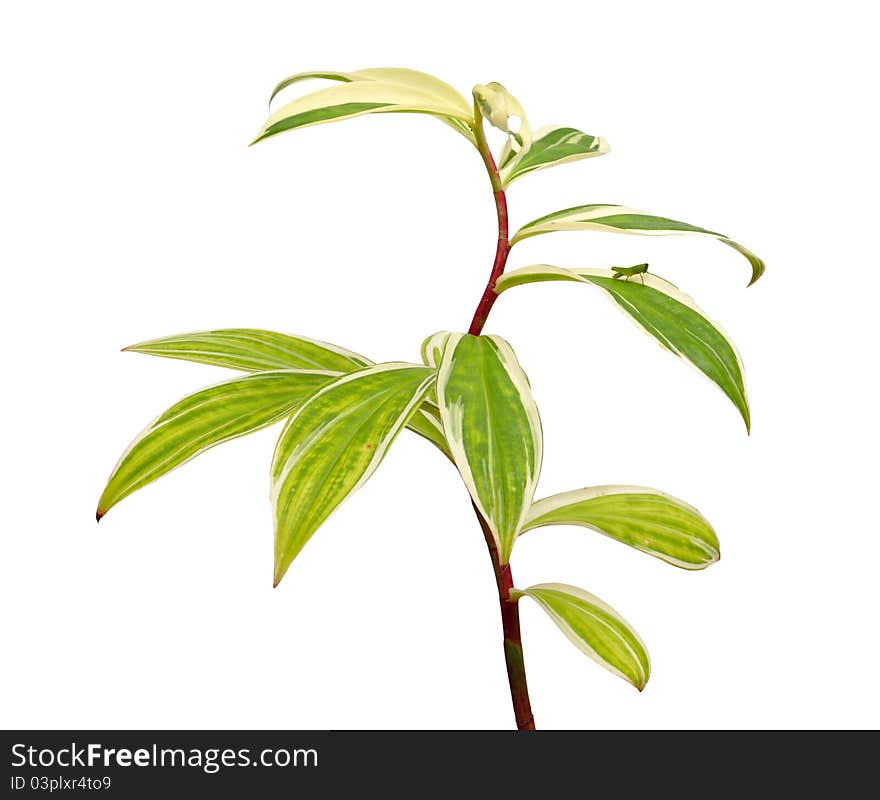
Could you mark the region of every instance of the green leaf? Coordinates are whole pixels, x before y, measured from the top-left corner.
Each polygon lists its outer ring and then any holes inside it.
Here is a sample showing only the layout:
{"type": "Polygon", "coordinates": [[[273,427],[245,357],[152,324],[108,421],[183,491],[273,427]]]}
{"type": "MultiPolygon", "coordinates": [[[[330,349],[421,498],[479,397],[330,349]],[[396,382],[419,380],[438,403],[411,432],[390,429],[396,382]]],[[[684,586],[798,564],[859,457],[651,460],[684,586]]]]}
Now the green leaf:
{"type": "Polygon", "coordinates": [[[457,342],[460,335],[446,331],[442,331],[426,338],[421,345],[421,356],[424,364],[428,366],[432,366],[439,369],[446,346],[452,338],[457,342]]]}
{"type": "MultiPolygon", "coordinates": [[[[248,371],[260,371],[270,369],[297,369],[312,368],[326,370],[341,375],[375,364],[370,359],[348,350],[325,342],[263,330],[249,329],[224,329],[160,338],[129,347],[124,350],[248,371]]],[[[436,406],[426,402],[408,424],[409,428],[436,445],[446,456],[450,458],[439,421],[439,412],[436,406]]]]}
{"type": "Polygon", "coordinates": [[[377,68],[348,72],[327,71],[299,73],[279,83],[272,94],[272,99],[285,88],[300,81],[314,78],[335,81],[336,85],[324,88],[293,100],[268,117],[254,143],[288,130],[331,121],[346,119],[371,113],[405,112],[424,113],[437,117],[474,142],[472,127],[474,123],[472,107],[455,89],[437,78],[414,70],[390,68],[377,68]]]}
{"type": "Polygon", "coordinates": [[[271,107],[272,102],[279,93],[290,86],[301,81],[312,80],[325,80],[349,83],[355,80],[353,74],[345,72],[335,71],[310,71],[295,74],[284,79],[275,86],[269,98],[269,106],[271,107]]]}
{"type": "Polygon", "coordinates": [[[369,366],[372,362],[355,353],[325,342],[263,330],[240,328],[233,328],[190,333],[160,338],[127,347],[124,351],[129,351],[208,364],[246,371],[260,371],[278,369],[314,369],[347,372],[369,366]]]}
{"type": "Polygon", "coordinates": [[[474,336],[466,334],[438,334],[429,339],[424,349],[429,354],[434,349],[430,342],[444,342],[437,380],[437,396],[444,433],[454,460],[475,504],[487,521],[497,545],[500,562],[506,564],[533,497],[540,471],[542,455],[542,435],[539,415],[525,374],[522,370],[510,345],[498,336],[474,336]]]}
{"type": "Polygon", "coordinates": [[[763,274],[765,267],[764,262],[749,250],[722,234],[682,222],[649,214],[638,210],[622,206],[605,204],[590,204],[557,211],[532,221],[521,227],[511,240],[511,245],[526,238],[544,233],[560,231],[593,230],[644,235],[695,234],[714,238],[742,254],[750,263],[752,270],[750,286],[763,274]]]}
{"type": "Polygon", "coordinates": [[[750,414],[740,359],[733,344],[717,323],[711,320],[699,309],[691,298],[666,281],[648,273],[631,280],[615,279],[611,270],[584,269],[572,270],[546,265],[535,265],[515,270],[502,276],[496,283],[495,292],[500,293],[514,286],[541,281],[571,281],[596,285],[605,291],[630,318],[668,350],[691,363],[723,391],[738,409],[749,431],[750,427],[750,414]]]}
{"type": "Polygon", "coordinates": [[[645,687],[650,675],[650,661],[646,648],[636,632],[631,627],[616,611],[592,594],[573,586],[556,583],[534,585],[523,592],[514,592],[515,596],[525,595],[535,600],[547,613],[572,643],[588,656],[607,669],[635,686],[640,691],[645,687]]]}
{"type": "Polygon", "coordinates": [[[130,494],[215,445],[260,429],[280,420],[306,399],[333,379],[333,373],[299,370],[261,372],[238,378],[207,388],[185,397],[152,422],[129,446],[114,469],[98,504],[97,516],[99,520],[111,507],[130,494]]]}
{"type": "Polygon", "coordinates": [[[271,470],[273,504],[275,508],[275,585],[279,583],[292,561],[315,531],[340,504],[373,474],[395,437],[411,418],[434,382],[437,371],[423,366],[400,363],[384,363],[340,377],[314,395],[297,410],[284,429],[276,447],[271,470]]]}
{"type": "Polygon", "coordinates": [[[561,164],[602,155],[610,151],[608,143],[603,138],[590,135],[571,127],[547,127],[534,132],[530,148],[519,159],[511,146],[506,146],[500,157],[500,173],[503,185],[507,187],[515,180],[534,171],[561,164]]]}
{"type": "Polygon", "coordinates": [[[678,499],[649,488],[634,486],[601,486],[581,489],[555,495],[537,501],[531,506],[522,532],[544,526],[559,525],[576,525],[589,528],[680,568],[691,570],[703,569],[717,561],[720,556],[717,536],[707,520],[694,508],[678,499]]]}

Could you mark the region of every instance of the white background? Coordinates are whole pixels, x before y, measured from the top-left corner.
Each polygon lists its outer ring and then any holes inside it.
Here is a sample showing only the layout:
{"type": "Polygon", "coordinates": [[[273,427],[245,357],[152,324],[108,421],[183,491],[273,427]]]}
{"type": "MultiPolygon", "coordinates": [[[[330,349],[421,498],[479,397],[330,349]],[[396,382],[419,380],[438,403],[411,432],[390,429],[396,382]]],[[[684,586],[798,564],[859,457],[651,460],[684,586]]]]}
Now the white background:
{"type": "Polygon", "coordinates": [[[654,671],[642,695],[581,656],[533,604],[523,608],[524,643],[535,717],[543,728],[875,727],[880,720],[876,674],[878,592],[876,320],[878,298],[876,50],[868,3],[479,3],[34,3],[5,6],[0,26],[2,171],[3,481],[0,720],[4,727],[504,728],[511,725],[494,585],[485,548],[457,474],[425,441],[403,434],[374,478],[319,531],[274,591],[268,466],[277,427],[217,448],[126,500],[96,527],[95,501],[120,451],[148,421],[182,395],[231,374],[216,368],[120,353],[120,347],[152,337],[206,328],[253,326],[319,337],[382,359],[417,359],[420,340],[437,329],[465,329],[489,271],[495,240],[493,207],[483,166],[464,140],[428,116],[387,115],[310,128],[247,149],[265,115],[267,92],[281,76],[307,69],[409,66],[440,75],[467,95],[473,83],[500,80],[522,101],[534,126],[562,122],[608,138],[612,154],[525,177],[508,193],[514,226],[557,208],[592,202],[624,203],[726,232],[767,259],[767,276],[747,291],[748,264],[734,252],[710,240],[575,233],[535,238],[515,248],[509,265],[605,266],[643,261],[695,297],[737,342],[746,366],[754,429],[748,438],[735,410],[713,385],[655,345],[591,288],[552,283],[517,289],[499,300],[486,330],[509,338],[530,376],[544,421],[546,448],[540,495],[603,482],[654,485],[694,503],[714,522],[722,542],[723,560],[704,573],[683,572],[583,529],[551,528],[523,537],[512,560],[518,585],[555,580],[581,585],[612,604],[635,625],[651,650],[654,671]]]}

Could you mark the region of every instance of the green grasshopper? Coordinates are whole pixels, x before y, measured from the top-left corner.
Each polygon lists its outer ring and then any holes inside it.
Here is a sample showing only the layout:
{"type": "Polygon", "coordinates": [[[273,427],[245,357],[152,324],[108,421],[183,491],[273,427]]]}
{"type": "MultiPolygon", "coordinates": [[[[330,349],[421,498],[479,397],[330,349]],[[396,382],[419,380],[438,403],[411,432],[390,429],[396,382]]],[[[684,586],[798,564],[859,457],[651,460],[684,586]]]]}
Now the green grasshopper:
{"type": "Polygon", "coordinates": [[[623,278],[628,281],[632,277],[636,275],[640,276],[641,282],[644,286],[644,274],[648,272],[648,263],[643,263],[630,267],[620,267],[612,266],[611,269],[615,273],[613,277],[615,279],[623,278]]]}

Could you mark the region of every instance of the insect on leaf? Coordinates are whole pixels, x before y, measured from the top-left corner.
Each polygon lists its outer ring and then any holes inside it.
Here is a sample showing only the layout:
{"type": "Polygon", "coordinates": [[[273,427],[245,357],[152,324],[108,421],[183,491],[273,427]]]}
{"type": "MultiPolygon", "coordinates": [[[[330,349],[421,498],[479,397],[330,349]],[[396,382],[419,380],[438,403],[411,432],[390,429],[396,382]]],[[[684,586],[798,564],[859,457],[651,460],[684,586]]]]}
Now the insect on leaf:
{"type": "Polygon", "coordinates": [[[763,274],[765,266],[763,261],[746,248],[724,235],[680,221],[654,215],[623,206],[603,204],[591,204],[557,211],[523,225],[511,240],[511,244],[536,235],[557,231],[595,230],[599,231],[645,235],[693,234],[714,238],[737,251],[747,259],[752,269],[749,285],[753,284],[763,274]]]}
{"type": "Polygon", "coordinates": [[[99,501],[97,514],[98,520],[114,505],[130,494],[208,449],[231,439],[256,431],[281,419],[307,398],[334,379],[333,373],[303,370],[264,371],[238,378],[195,392],[176,403],[144,429],[127,449],[114,469],[99,501]]]}
{"type": "Polygon", "coordinates": [[[536,501],[530,509],[522,532],[550,525],[575,525],[589,528],[680,568],[691,570],[703,569],[716,562],[720,556],[717,536],[708,522],[697,510],[678,499],[649,488],[634,486],[600,486],[565,492],[536,501]]]}
{"type": "Polygon", "coordinates": [[[273,505],[275,509],[275,585],[281,580],[293,560],[316,530],[338,506],[373,474],[396,436],[411,418],[435,380],[436,370],[422,366],[402,363],[387,363],[376,365],[338,378],[313,395],[290,419],[278,440],[271,469],[273,505]]]}
{"type": "Polygon", "coordinates": [[[742,365],[735,347],[719,325],[706,316],[688,295],[681,292],[668,282],[649,273],[639,274],[639,280],[616,280],[614,271],[593,269],[567,269],[546,265],[533,265],[506,273],[497,281],[495,289],[498,294],[514,286],[543,281],[571,281],[595,285],[604,290],[631,319],[665,348],[691,363],[723,391],[739,411],[748,430],[750,426],[750,411],[745,389],[742,365]]]}

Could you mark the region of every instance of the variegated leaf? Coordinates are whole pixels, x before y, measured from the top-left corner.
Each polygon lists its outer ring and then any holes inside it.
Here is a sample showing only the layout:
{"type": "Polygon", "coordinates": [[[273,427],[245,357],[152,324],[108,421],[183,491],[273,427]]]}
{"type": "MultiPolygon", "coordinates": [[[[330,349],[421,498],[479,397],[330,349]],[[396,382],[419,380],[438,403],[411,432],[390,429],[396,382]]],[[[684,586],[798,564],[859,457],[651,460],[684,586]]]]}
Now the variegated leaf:
{"type": "Polygon", "coordinates": [[[442,360],[444,351],[451,338],[461,336],[457,334],[447,331],[441,331],[425,339],[422,344],[421,349],[422,360],[425,365],[439,368],[442,360]]]}
{"type": "Polygon", "coordinates": [[[325,342],[258,329],[234,328],[190,333],[159,338],[124,348],[129,351],[208,364],[246,371],[259,371],[277,369],[316,369],[347,372],[372,364],[369,360],[355,353],[325,342]]]}
{"type": "Polygon", "coordinates": [[[434,335],[424,349],[430,354],[437,342],[444,342],[437,380],[437,396],[444,433],[454,460],[474,502],[486,520],[495,540],[501,564],[507,563],[515,540],[532,500],[540,471],[543,444],[540,420],[527,378],[508,342],[496,336],[475,336],[459,333],[434,335]]]}
{"type": "Polygon", "coordinates": [[[511,240],[511,244],[539,234],[557,231],[595,230],[599,231],[645,235],[695,234],[714,238],[737,251],[749,261],[752,270],[750,286],[763,274],[765,266],[763,261],[746,248],[722,234],[682,222],[649,214],[645,212],[623,206],[604,204],[591,204],[557,211],[532,221],[521,227],[511,240]]]}
{"type": "MultiPolygon", "coordinates": [[[[129,351],[202,363],[246,371],[259,371],[273,369],[323,369],[340,375],[374,364],[370,359],[335,345],[302,337],[255,329],[221,329],[160,338],[124,348],[129,351]]],[[[433,443],[449,458],[449,452],[443,439],[438,410],[435,404],[425,402],[408,424],[409,428],[433,443]]]]}
{"type": "Polygon", "coordinates": [[[485,85],[476,85],[473,90],[474,99],[484,119],[497,129],[507,134],[508,138],[505,148],[513,154],[507,158],[509,162],[517,160],[529,150],[532,140],[531,130],[524,110],[519,101],[500,84],[495,81],[485,85]]]}
{"type": "Polygon", "coordinates": [[[636,632],[617,612],[597,597],[577,587],[558,583],[549,583],[532,586],[522,592],[516,591],[513,596],[528,596],[539,604],[573,644],[589,657],[610,671],[632,684],[640,691],[644,688],[650,676],[650,661],[646,648],[636,632]]]}
{"type": "Polygon", "coordinates": [[[281,419],[307,398],[334,379],[333,373],[305,370],[277,370],[257,373],[227,381],[191,394],[174,405],[150,424],[129,446],[114,469],[99,502],[97,513],[98,520],[114,505],[130,494],[215,445],[260,429],[281,419]]]}
{"type": "Polygon", "coordinates": [[[720,327],[700,310],[691,298],[663,279],[647,273],[631,280],[615,279],[612,270],[586,269],[565,269],[548,265],[535,265],[511,271],[496,281],[495,291],[499,293],[514,286],[541,281],[572,281],[595,285],[604,290],[631,319],[665,348],[689,362],[719,387],[733,403],[740,413],[748,430],[750,426],[750,411],[745,389],[742,365],[734,345],[720,327]]]}
{"type": "Polygon", "coordinates": [[[530,148],[520,158],[508,144],[502,152],[499,162],[499,169],[503,184],[506,188],[515,180],[534,171],[573,161],[599,156],[609,152],[610,148],[606,140],[600,137],[596,137],[570,127],[545,127],[534,132],[530,148]]]}
{"type": "Polygon", "coordinates": [[[536,501],[529,510],[522,532],[545,526],[558,525],[576,525],[589,528],[680,568],[699,571],[718,561],[720,556],[718,538],[709,523],[696,509],[676,498],[649,488],[634,486],[599,486],[561,493],[536,501]]]}
{"type": "Polygon", "coordinates": [[[298,553],[317,529],[337,507],[372,475],[395,438],[415,413],[436,378],[435,369],[404,363],[384,363],[342,376],[316,393],[295,412],[279,437],[272,463],[272,497],[275,510],[275,585],[279,582],[298,553]]]}
{"type": "Polygon", "coordinates": [[[285,131],[325,122],[341,120],[372,113],[404,112],[423,113],[438,117],[473,142],[473,111],[469,103],[453,88],[437,78],[414,70],[391,68],[376,68],[349,72],[324,71],[300,73],[284,80],[273,91],[272,98],[292,84],[309,79],[322,79],[334,81],[338,84],[324,88],[291,101],[270,115],[261,130],[254,143],[285,131]]]}

